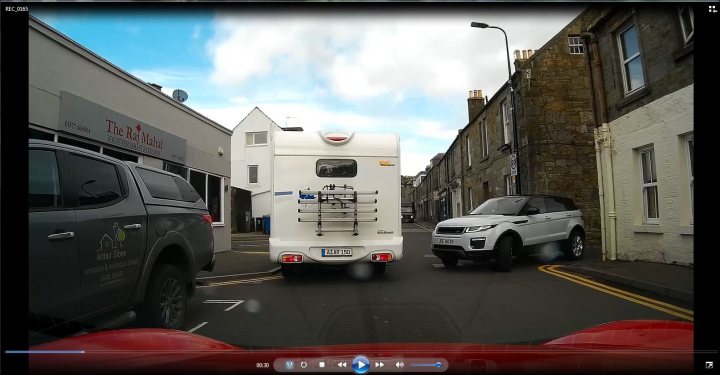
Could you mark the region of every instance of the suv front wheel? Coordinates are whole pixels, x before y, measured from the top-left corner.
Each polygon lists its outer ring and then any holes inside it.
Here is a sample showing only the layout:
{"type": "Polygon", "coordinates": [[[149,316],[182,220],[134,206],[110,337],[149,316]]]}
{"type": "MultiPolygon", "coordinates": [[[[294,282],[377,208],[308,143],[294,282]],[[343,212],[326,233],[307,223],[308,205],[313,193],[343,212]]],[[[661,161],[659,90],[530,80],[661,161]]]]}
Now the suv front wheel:
{"type": "Polygon", "coordinates": [[[149,282],[145,300],[141,306],[142,314],[141,318],[150,326],[171,329],[181,329],[183,324],[188,300],[186,288],[182,274],[176,267],[166,264],[161,264],[153,273],[149,282]]]}
{"type": "Polygon", "coordinates": [[[506,235],[498,241],[497,250],[497,260],[496,267],[497,271],[504,272],[509,272],[511,268],[512,261],[513,245],[513,239],[510,235],[506,235]]]}
{"type": "Polygon", "coordinates": [[[451,268],[455,267],[458,263],[458,256],[446,255],[441,257],[440,257],[443,264],[446,268],[451,268]]]}
{"type": "Polygon", "coordinates": [[[573,260],[577,260],[581,258],[584,254],[585,246],[585,240],[584,236],[581,231],[577,230],[573,230],[570,235],[565,245],[564,253],[567,259],[573,260]]]}

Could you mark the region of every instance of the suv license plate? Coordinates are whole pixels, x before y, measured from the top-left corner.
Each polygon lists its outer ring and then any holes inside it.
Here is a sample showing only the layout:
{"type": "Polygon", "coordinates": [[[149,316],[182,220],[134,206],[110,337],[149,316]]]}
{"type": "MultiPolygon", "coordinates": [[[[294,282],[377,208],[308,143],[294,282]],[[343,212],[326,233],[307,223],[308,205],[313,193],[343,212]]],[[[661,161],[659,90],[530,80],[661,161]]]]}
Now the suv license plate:
{"type": "Polygon", "coordinates": [[[352,256],[352,249],[350,248],[336,248],[332,249],[322,249],[322,255],[323,257],[344,256],[352,256]]]}
{"type": "Polygon", "coordinates": [[[438,239],[438,243],[441,244],[452,244],[454,243],[454,239],[444,239],[440,238],[442,239],[438,239]]]}

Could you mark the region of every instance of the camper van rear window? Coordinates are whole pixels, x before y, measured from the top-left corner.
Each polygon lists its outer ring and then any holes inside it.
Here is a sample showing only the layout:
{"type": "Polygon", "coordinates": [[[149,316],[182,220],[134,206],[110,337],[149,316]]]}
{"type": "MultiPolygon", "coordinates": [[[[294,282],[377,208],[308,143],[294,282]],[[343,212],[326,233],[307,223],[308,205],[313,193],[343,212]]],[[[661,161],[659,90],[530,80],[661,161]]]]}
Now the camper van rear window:
{"type": "Polygon", "coordinates": [[[347,159],[319,159],[316,163],[316,173],[318,177],[355,177],[357,174],[357,163],[355,160],[347,159]]]}

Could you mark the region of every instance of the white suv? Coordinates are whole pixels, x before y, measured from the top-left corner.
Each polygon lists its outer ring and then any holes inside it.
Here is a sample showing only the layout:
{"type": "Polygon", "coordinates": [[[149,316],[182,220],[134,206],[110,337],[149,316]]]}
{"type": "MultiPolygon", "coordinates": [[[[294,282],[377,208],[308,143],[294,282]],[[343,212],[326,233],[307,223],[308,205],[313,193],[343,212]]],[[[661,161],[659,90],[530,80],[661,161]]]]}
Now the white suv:
{"type": "Polygon", "coordinates": [[[455,267],[459,259],[476,261],[496,259],[497,270],[504,272],[510,271],[513,255],[523,255],[542,248],[538,246],[557,241],[561,245],[566,258],[576,260],[583,256],[585,244],[585,233],[582,215],[571,199],[555,196],[526,195],[528,196],[507,196],[489,199],[466,216],[450,219],[438,223],[432,234],[432,250],[434,255],[440,258],[446,267],[455,267]]]}

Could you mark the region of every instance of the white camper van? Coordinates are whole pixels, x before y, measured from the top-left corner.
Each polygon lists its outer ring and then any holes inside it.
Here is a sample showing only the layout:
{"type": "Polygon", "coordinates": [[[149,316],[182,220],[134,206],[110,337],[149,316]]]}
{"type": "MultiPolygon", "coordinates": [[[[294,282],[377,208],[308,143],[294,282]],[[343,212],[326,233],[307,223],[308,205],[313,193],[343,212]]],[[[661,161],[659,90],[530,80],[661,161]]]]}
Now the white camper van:
{"type": "Polygon", "coordinates": [[[400,209],[401,194],[399,138],[396,134],[360,134],[336,132],[279,132],[274,135],[273,147],[272,210],[270,221],[270,260],[280,264],[284,276],[288,276],[301,264],[321,264],[336,265],[371,262],[376,273],[384,273],[387,263],[401,261],[403,245],[400,209]]]}

